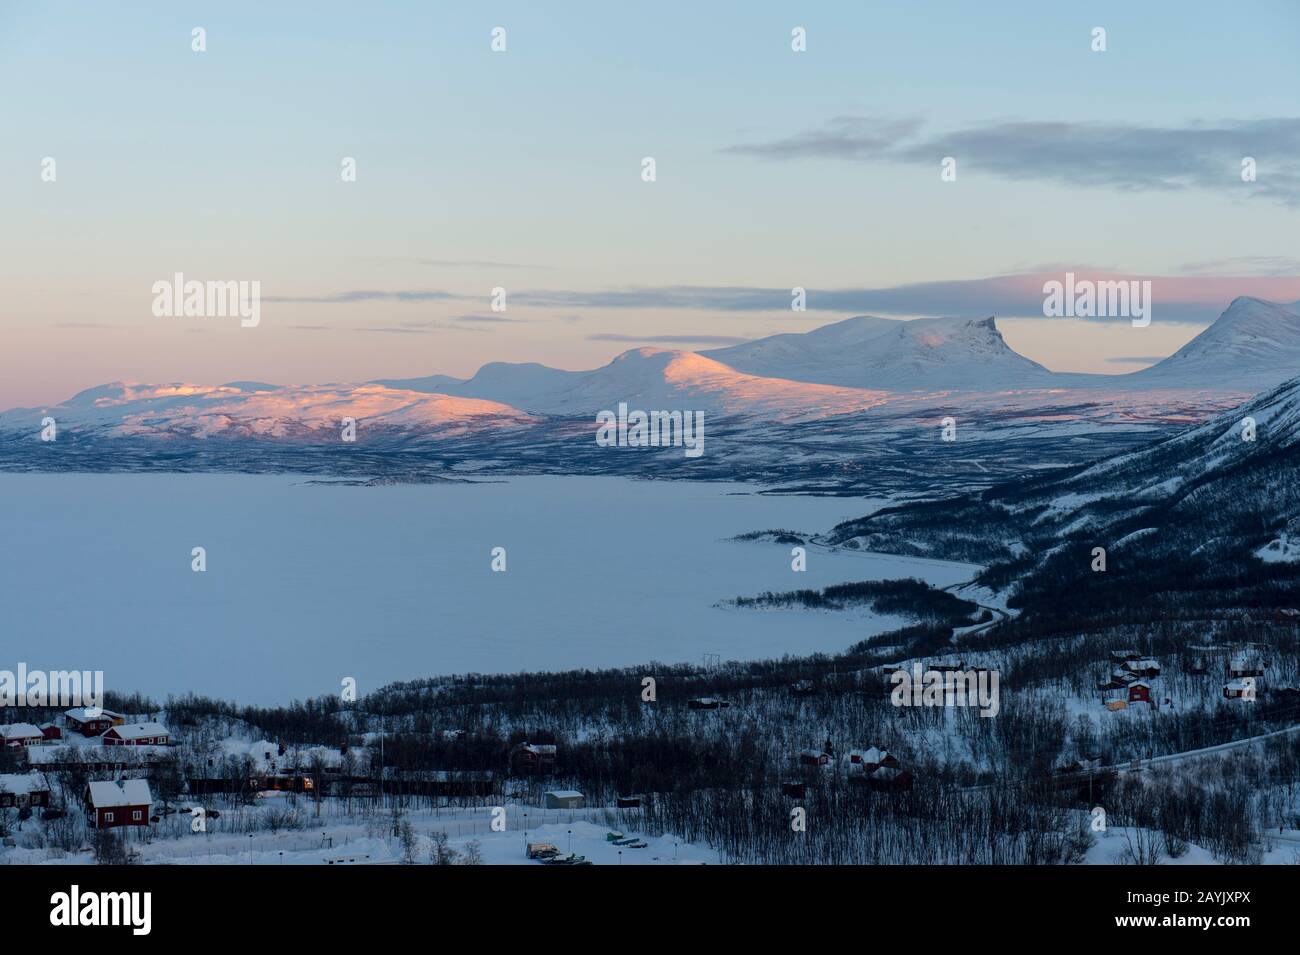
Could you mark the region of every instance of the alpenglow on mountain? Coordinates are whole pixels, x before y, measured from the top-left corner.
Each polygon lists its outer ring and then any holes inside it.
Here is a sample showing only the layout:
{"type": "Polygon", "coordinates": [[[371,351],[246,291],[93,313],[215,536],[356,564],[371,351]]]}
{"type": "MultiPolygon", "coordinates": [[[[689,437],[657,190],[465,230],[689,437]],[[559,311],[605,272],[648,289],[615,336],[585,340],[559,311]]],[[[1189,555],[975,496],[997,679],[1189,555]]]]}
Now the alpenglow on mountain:
{"type": "Polygon", "coordinates": [[[865,316],[841,321],[804,333],[776,335],[732,347],[693,352],[636,347],[597,369],[570,372],[534,363],[487,363],[469,380],[443,375],[324,385],[281,385],[239,380],[222,385],[118,383],[91,388],[54,407],[13,409],[0,413],[0,437],[32,437],[47,413],[62,427],[87,436],[174,439],[220,437],[295,441],[328,440],[345,416],[365,425],[366,434],[426,438],[533,428],[543,421],[562,418],[587,419],[622,403],[645,410],[699,410],[711,417],[809,425],[850,415],[889,413],[919,428],[935,409],[955,401],[970,414],[1017,411],[1030,420],[1114,424],[1115,409],[1126,408],[1128,419],[1168,423],[1196,421],[1300,373],[1300,307],[1238,297],[1215,322],[1175,354],[1142,371],[1121,375],[1058,374],[1015,352],[1005,343],[994,318],[898,320],[865,316]]]}
{"type": "Polygon", "coordinates": [[[993,318],[973,319],[949,318],[902,320],[863,316],[831,324],[800,334],[782,334],[726,348],[709,350],[701,353],[747,373],[850,387],[892,390],[999,390],[1011,387],[1041,387],[1050,385],[1053,372],[1014,351],[1006,343],[993,318]]]}

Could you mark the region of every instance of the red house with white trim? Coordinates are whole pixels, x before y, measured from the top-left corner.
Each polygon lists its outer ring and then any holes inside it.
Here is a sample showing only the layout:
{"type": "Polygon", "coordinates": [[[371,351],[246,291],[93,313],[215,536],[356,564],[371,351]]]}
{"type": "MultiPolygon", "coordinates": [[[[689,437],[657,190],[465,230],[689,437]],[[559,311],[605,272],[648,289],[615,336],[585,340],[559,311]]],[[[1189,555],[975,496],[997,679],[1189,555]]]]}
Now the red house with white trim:
{"type": "Polygon", "coordinates": [[[151,722],[138,724],[126,724],[111,727],[102,734],[101,740],[104,746],[123,745],[167,745],[169,741],[169,731],[161,723],[151,722]]]}
{"type": "Polygon", "coordinates": [[[92,781],[87,784],[86,796],[88,821],[91,826],[98,829],[149,825],[152,805],[152,797],[146,779],[127,779],[120,784],[110,781],[92,781]]]}
{"type": "Polygon", "coordinates": [[[0,808],[50,807],[51,788],[43,773],[34,771],[24,774],[0,774],[0,808]]]}
{"type": "Polygon", "coordinates": [[[65,722],[70,731],[75,731],[86,737],[98,736],[111,726],[124,724],[126,717],[122,714],[101,708],[87,707],[75,707],[64,712],[65,722]]]}
{"type": "Polygon", "coordinates": [[[15,723],[0,726],[0,745],[8,747],[26,747],[43,743],[46,738],[38,726],[28,723],[15,723]]]}

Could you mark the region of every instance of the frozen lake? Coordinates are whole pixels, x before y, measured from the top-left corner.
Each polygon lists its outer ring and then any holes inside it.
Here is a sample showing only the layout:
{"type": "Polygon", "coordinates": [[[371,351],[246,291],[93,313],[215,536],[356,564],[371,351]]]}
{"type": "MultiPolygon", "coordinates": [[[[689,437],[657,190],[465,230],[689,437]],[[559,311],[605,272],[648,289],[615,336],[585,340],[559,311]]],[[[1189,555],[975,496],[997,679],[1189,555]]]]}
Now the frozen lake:
{"type": "Polygon", "coordinates": [[[109,688],[163,696],[191,691],[243,702],[272,703],[338,691],[343,677],[355,677],[361,694],[392,681],[452,673],[596,668],[654,662],[699,662],[706,651],[739,660],[843,649],[861,638],[900,625],[898,618],[791,611],[737,611],[713,606],[723,598],[859,580],[916,576],[943,587],[972,577],[971,565],[810,549],[806,573],[792,573],[789,546],[726,541],[740,532],[776,528],[815,532],[873,509],[873,502],[845,499],[758,496],[745,486],[590,477],[520,477],[501,483],[372,487],[308,485],[299,477],[213,474],[3,474],[0,478],[0,669],[103,669],[109,688]],[[191,549],[206,547],[207,572],[191,571],[191,549]],[[491,550],[506,547],[507,572],[491,570],[491,550]]]}

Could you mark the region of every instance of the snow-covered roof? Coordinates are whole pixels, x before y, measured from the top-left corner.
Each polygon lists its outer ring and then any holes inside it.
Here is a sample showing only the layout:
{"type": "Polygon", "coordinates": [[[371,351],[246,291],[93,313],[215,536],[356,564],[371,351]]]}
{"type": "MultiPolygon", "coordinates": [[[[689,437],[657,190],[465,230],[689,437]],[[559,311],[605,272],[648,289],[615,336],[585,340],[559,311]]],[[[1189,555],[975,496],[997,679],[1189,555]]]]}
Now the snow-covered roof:
{"type": "Polygon", "coordinates": [[[847,754],[851,760],[853,756],[857,756],[861,757],[863,762],[870,763],[877,763],[881,762],[889,755],[886,750],[873,746],[864,750],[856,749],[850,750],[847,754]]]}
{"type": "Polygon", "coordinates": [[[1138,670],[1143,669],[1159,669],[1160,665],[1157,660],[1148,658],[1125,662],[1127,663],[1124,665],[1130,669],[1138,670]]]}
{"type": "Polygon", "coordinates": [[[124,715],[110,710],[99,708],[76,707],[65,711],[65,716],[79,722],[86,722],[87,720],[104,718],[115,719],[125,719],[124,715]]]}
{"type": "Polygon", "coordinates": [[[537,744],[525,743],[520,745],[522,750],[531,752],[541,755],[552,754],[556,754],[557,748],[555,744],[537,744]]]}
{"type": "Polygon", "coordinates": [[[157,722],[130,724],[121,725],[110,728],[110,731],[125,739],[138,739],[169,735],[168,730],[161,724],[157,722]]]}
{"type": "Polygon", "coordinates": [[[91,804],[96,808],[106,808],[127,806],[152,805],[152,799],[147,780],[143,779],[127,779],[120,784],[110,781],[92,781],[88,783],[91,804]]]}
{"type": "Polygon", "coordinates": [[[48,792],[50,787],[43,774],[39,772],[30,772],[23,774],[0,774],[0,792],[8,793],[17,795],[28,794],[35,792],[48,792]]]}
{"type": "Polygon", "coordinates": [[[43,738],[43,734],[38,726],[28,723],[14,723],[0,726],[0,738],[11,739],[18,739],[36,737],[43,738]]]}
{"type": "MultiPolygon", "coordinates": [[[[279,772],[294,768],[303,769],[311,766],[318,757],[325,768],[340,767],[343,762],[343,754],[336,748],[314,745],[288,746],[284,755],[279,755],[279,744],[264,740],[249,741],[238,739],[228,738],[220,741],[221,755],[238,758],[246,756],[252,760],[254,768],[261,772],[275,771],[279,772]]],[[[365,750],[354,747],[353,751],[364,757],[365,750]]]]}
{"type": "Polygon", "coordinates": [[[583,794],[575,790],[554,790],[545,792],[545,795],[557,798],[565,799],[574,798],[583,798],[583,794]]]}

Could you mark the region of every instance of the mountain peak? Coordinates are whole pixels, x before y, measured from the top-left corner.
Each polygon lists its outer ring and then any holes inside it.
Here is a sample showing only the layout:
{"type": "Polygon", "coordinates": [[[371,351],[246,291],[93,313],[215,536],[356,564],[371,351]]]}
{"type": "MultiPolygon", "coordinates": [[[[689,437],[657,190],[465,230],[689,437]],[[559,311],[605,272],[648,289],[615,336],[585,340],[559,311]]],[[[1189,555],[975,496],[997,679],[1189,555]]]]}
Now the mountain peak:
{"type": "Polygon", "coordinates": [[[1167,381],[1189,387],[1200,387],[1209,381],[1230,380],[1244,391],[1255,391],[1292,377],[1300,370],[1300,311],[1296,307],[1247,296],[1236,297],[1213,323],[1172,355],[1134,375],[1144,380],[1167,381]]]}
{"type": "Polygon", "coordinates": [[[1014,351],[1005,342],[994,318],[949,317],[903,320],[864,316],[827,325],[802,334],[779,335],[735,346],[700,353],[750,374],[858,388],[912,390],[999,390],[1045,384],[1052,374],[1047,369],[1014,351]]]}

